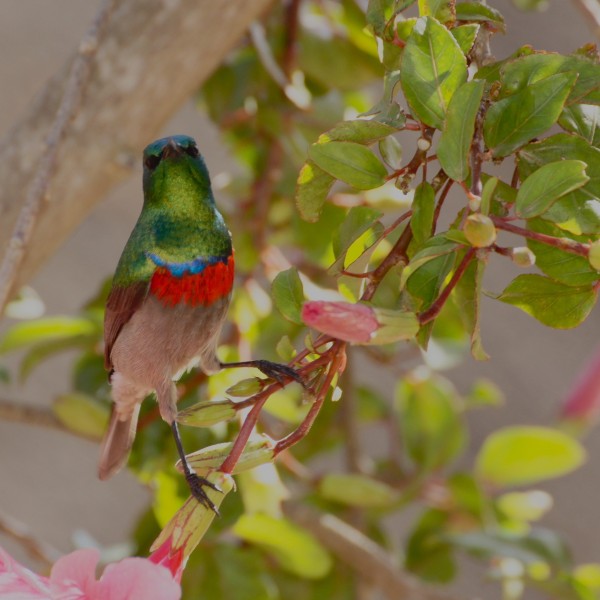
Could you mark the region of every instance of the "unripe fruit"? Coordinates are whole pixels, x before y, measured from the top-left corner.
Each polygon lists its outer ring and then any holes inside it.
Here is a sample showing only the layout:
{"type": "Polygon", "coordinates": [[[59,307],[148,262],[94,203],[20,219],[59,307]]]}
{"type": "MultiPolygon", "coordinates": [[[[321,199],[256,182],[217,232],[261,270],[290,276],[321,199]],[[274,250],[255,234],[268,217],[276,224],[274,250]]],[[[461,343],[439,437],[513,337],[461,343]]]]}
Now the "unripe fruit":
{"type": "Polygon", "coordinates": [[[588,258],[591,266],[596,270],[600,271],[600,240],[597,240],[590,245],[588,258]]]}
{"type": "Polygon", "coordinates": [[[465,236],[471,245],[478,248],[488,247],[494,243],[497,236],[497,232],[491,219],[483,214],[477,213],[468,216],[464,226],[464,232],[465,236]]]}
{"type": "Polygon", "coordinates": [[[535,254],[527,247],[515,247],[512,251],[512,259],[515,264],[520,267],[526,268],[530,267],[534,265],[536,260],[535,254]]]}

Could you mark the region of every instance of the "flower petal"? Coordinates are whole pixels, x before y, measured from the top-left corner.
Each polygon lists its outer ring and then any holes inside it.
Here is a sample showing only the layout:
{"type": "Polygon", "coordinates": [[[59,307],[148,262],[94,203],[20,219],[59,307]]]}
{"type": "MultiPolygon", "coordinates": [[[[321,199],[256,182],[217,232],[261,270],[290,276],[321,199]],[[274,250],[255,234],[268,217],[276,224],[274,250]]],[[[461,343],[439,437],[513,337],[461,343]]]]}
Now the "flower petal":
{"type": "Polygon", "coordinates": [[[358,343],[367,343],[379,326],[373,309],[363,304],[354,304],[347,302],[309,301],[304,304],[302,310],[302,319],[304,323],[320,332],[327,334],[344,341],[358,343]]]}
{"type": "Polygon", "coordinates": [[[0,598],[11,598],[11,600],[51,600],[49,579],[34,573],[20,564],[9,555],[5,550],[0,547],[0,598]]]}
{"type": "Polygon", "coordinates": [[[181,589],[179,585],[174,579],[169,570],[162,566],[155,564],[147,559],[135,557],[125,559],[117,563],[108,565],[89,600],[178,600],[181,596],[181,589]]]}

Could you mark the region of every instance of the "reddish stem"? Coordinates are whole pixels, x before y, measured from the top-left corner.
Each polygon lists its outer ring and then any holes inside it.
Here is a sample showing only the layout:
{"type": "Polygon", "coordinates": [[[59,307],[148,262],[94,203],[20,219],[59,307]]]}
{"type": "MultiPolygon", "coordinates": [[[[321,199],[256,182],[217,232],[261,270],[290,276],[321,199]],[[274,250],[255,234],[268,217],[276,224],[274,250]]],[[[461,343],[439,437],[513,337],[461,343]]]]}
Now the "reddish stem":
{"type": "Polygon", "coordinates": [[[589,252],[589,245],[565,238],[558,238],[545,234],[536,232],[514,225],[499,217],[491,216],[491,219],[496,227],[503,230],[555,247],[567,252],[583,256],[588,258],[589,252]]]}
{"type": "Polygon", "coordinates": [[[327,395],[327,392],[336,374],[343,370],[345,359],[345,350],[346,344],[338,340],[331,349],[334,355],[326,376],[322,384],[318,394],[309,411],[300,425],[292,432],[277,443],[274,450],[275,456],[284,450],[295,444],[307,435],[320,411],[327,395]]]}
{"type": "Polygon", "coordinates": [[[455,181],[450,178],[446,183],[442,191],[434,212],[433,218],[432,235],[435,234],[437,223],[442,207],[451,188],[455,181]]]}
{"type": "Polygon", "coordinates": [[[437,317],[452,291],[466,270],[472,260],[475,256],[476,250],[475,248],[470,248],[465,255],[449,282],[434,303],[425,311],[419,315],[419,322],[422,326],[437,317]]]}

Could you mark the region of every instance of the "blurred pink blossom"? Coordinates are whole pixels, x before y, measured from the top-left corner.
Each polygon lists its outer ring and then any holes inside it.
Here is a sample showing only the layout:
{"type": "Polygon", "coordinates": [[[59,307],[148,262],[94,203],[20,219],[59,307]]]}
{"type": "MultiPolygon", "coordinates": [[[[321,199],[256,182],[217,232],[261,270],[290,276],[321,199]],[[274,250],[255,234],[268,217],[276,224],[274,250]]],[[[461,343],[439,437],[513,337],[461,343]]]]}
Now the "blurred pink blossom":
{"type": "Polygon", "coordinates": [[[93,549],[82,549],[60,558],[52,568],[50,577],[40,576],[25,568],[12,558],[7,552],[0,548],[0,597],[12,600],[178,600],[181,595],[181,589],[174,577],[167,569],[147,559],[141,558],[127,558],[119,562],[108,565],[97,581],[95,574],[100,552],[93,549]]]}
{"type": "Polygon", "coordinates": [[[582,422],[589,424],[597,419],[600,414],[600,349],[598,349],[592,359],[579,374],[574,383],[569,394],[566,399],[561,412],[561,417],[566,420],[582,422]]]}
{"type": "Polygon", "coordinates": [[[358,343],[367,343],[379,327],[374,310],[369,306],[340,301],[336,302],[326,301],[308,301],[302,307],[302,319],[305,324],[323,333],[344,341],[358,343]]]}

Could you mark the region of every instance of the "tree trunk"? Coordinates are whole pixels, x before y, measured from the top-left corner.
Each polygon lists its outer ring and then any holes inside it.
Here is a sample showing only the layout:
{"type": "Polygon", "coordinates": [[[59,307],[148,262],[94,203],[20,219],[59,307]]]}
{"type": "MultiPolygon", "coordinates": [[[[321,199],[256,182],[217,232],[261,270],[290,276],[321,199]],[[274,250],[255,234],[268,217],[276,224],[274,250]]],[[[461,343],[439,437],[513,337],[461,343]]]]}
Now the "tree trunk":
{"type": "MultiPolygon", "coordinates": [[[[112,15],[106,38],[99,49],[83,104],[60,147],[57,167],[50,186],[49,197],[39,217],[34,235],[17,281],[20,286],[50,257],[109,190],[129,174],[143,147],[155,138],[170,118],[220,63],[228,52],[239,40],[249,24],[272,4],[272,0],[122,0],[112,15]]],[[[36,99],[22,120],[0,143],[0,248],[5,249],[40,155],[46,150],[45,140],[56,114],[71,65],[69,60],[36,99]]]]}

